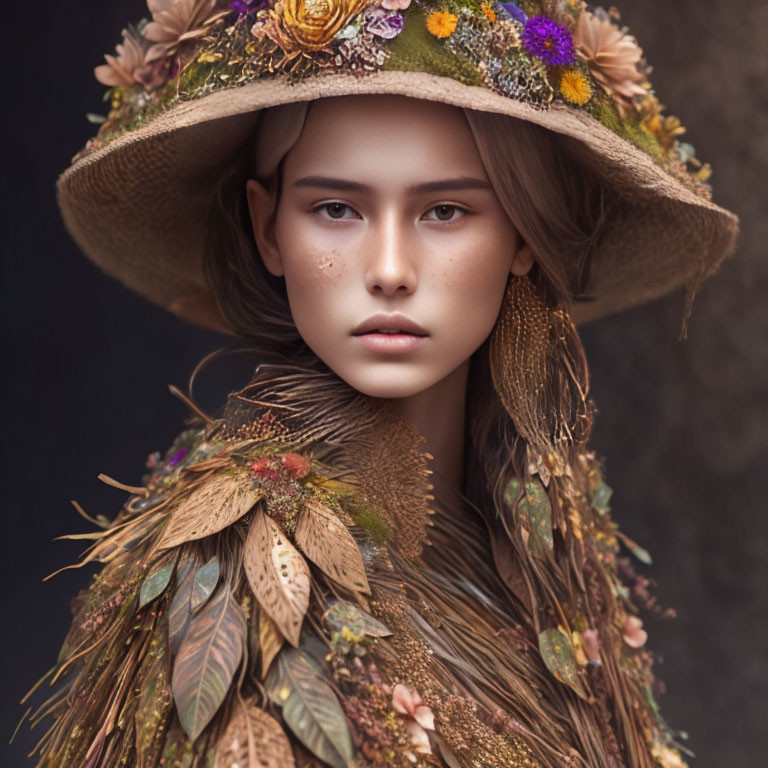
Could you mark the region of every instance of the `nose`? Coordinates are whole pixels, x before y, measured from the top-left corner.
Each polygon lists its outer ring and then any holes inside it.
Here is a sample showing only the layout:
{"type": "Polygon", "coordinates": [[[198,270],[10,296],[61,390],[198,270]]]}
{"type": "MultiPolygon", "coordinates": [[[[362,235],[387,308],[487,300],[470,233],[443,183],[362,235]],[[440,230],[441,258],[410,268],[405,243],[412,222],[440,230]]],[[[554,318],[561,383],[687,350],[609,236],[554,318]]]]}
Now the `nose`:
{"type": "Polygon", "coordinates": [[[369,231],[369,240],[366,244],[369,257],[366,264],[365,282],[367,290],[372,294],[395,295],[399,293],[410,294],[416,289],[418,280],[415,259],[414,243],[408,237],[407,226],[400,221],[394,211],[381,218],[377,226],[373,226],[369,231]]]}

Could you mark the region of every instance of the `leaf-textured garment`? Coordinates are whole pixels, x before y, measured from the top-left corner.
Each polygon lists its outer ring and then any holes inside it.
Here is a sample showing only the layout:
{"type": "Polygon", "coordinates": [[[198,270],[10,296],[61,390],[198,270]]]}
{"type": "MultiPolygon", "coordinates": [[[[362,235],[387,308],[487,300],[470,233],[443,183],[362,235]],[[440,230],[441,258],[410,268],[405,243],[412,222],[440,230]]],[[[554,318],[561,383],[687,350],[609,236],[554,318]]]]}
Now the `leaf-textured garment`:
{"type": "Polygon", "coordinates": [[[234,402],[223,419],[184,432],[164,457],[155,457],[140,494],[131,497],[113,523],[99,535],[84,560],[104,564],[78,602],[73,623],[53,675],[59,693],[40,710],[55,719],[40,747],[41,766],[288,766],[295,765],[364,766],[653,766],[681,757],[651,695],[651,656],[643,646],[625,578],[633,569],[619,554],[620,535],[608,512],[609,493],[592,454],[579,455],[579,465],[543,480],[536,471],[507,486],[504,518],[485,517],[466,500],[452,504],[432,497],[422,439],[402,421],[384,412],[313,422],[316,401],[303,390],[293,409],[304,418],[282,422],[261,396],[257,407],[234,402]]]}

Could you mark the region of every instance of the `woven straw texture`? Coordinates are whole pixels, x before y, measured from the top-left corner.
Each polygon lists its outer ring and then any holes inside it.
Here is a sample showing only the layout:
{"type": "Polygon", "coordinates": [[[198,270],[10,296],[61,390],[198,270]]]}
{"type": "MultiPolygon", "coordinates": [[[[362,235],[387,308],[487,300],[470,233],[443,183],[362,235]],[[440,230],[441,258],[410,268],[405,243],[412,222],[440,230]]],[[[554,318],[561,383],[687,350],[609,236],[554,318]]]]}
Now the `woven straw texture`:
{"type": "Polygon", "coordinates": [[[346,74],[325,75],[290,85],[280,78],[267,79],[184,103],[76,161],[58,180],[58,199],[67,228],[89,258],[109,274],[152,301],[199,325],[223,328],[201,273],[204,233],[212,191],[223,168],[240,152],[253,133],[258,109],[283,103],[341,95],[379,93],[398,94],[521,118],[580,140],[594,152],[612,197],[618,201],[591,270],[590,302],[574,306],[573,321],[582,323],[642,304],[674,289],[707,278],[734,249],[738,228],[738,217],[694,193],[654,163],[652,159],[587,114],[559,105],[541,111],[486,89],[425,73],[380,71],[360,78],[346,74]]]}

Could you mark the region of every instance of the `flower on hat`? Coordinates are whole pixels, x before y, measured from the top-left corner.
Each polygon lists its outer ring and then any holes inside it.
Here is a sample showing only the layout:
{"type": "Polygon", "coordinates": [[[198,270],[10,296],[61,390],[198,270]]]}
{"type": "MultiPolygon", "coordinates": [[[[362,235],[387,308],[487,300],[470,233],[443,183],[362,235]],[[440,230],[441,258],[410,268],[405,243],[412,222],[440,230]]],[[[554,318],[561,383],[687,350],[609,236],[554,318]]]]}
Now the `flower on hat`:
{"type": "Polygon", "coordinates": [[[280,19],[283,28],[301,49],[315,51],[326,48],[337,34],[343,28],[368,5],[368,0],[282,0],[275,4],[274,10],[280,19]]]}
{"type": "Polygon", "coordinates": [[[564,71],[561,77],[559,87],[560,92],[567,101],[582,106],[588,102],[592,95],[592,88],[587,77],[579,69],[569,69],[564,71]]]}
{"type": "Polygon", "coordinates": [[[431,748],[426,730],[434,730],[434,716],[431,708],[424,703],[416,690],[412,691],[403,684],[397,684],[394,688],[392,694],[392,704],[395,711],[407,717],[406,729],[416,752],[424,754],[431,754],[431,748]]]}
{"type": "Polygon", "coordinates": [[[519,22],[524,24],[528,19],[527,14],[516,4],[512,2],[502,2],[498,4],[510,17],[519,22]]]}
{"type": "Polygon", "coordinates": [[[146,60],[147,42],[143,39],[138,31],[132,28],[122,30],[123,43],[116,46],[117,56],[106,54],[105,59],[107,63],[94,68],[94,73],[98,81],[109,87],[128,87],[139,84],[150,90],[160,87],[167,80],[168,70],[166,64],[159,62],[148,64],[146,60]]]}
{"type": "Polygon", "coordinates": [[[295,453],[286,453],[281,456],[281,462],[290,475],[298,479],[302,478],[309,474],[310,470],[310,465],[307,459],[302,455],[295,453]]]}
{"type": "Polygon", "coordinates": [[[393,11],[387,10],[382,7],[368,7],[364,13],[364,25],[366,30],[372,34],[385,39],[392,39],[401,33],[404,27],[405,20],[403,15],[393,11]]]}
{"type": "Polygon", "coordinates": [[[496,22],[496,13],[490,4],[486,3],[481,4],[481,9],[490,22],[496,22]]]}
{"type": "Polygon", "coordinates": [[[146,25],[143,34],[149,40],[155,43],[147,53],[146,60],[150,62],[177,53],[182,43],[204,36],[212,25],[227,15],[229,10],[217,10],[218,0],[147,0],[148,7],[154,19],[146,25]]]}
{"type": "Polygon", "coordinates": [[[527,51],[532,55],[537,57],[550,66],[563,66],[569,64],[575,59],[574,42],[569,30],[544,16],[536,16],[528,19],[525,23],[522,35],[522,41],[527,51]]]}
{"type": "Polygon", "coordinates": [[[457,16],[450,13],[437,11],[430,14],[427,18],[426,23],[428,31],[437,38],[447,38],[455,32],[458,20],[457,16]]]}
{"type": "Polygon", "coordinates": [[[410,6],[411,0],[381,0],[381,7],[388,10],[406,10],[410,6]]]}
{"type": "Polygon", "coordinates": [[[647,97],[648,93],[642,85],[645,81],[645,76],[639,71],[638,66],[642,58],[642,51],[635,38],[616,26],[606,14],[597,15],[584,10],[579,16],[574,33],[574,43],[577,51],[586,60],[592,75],[599,84],[615,101],[622,115],[631,105],[632,99],[636,96],[647,97]]]}
{"type": "Polygon", "coordinates": [[[647,642],[647,633],[642,627],[643,623],[641,619],[635,616],[627,616],[622,628],[623,638],[626,644],[632,648],[641,648],[647,642]]]}

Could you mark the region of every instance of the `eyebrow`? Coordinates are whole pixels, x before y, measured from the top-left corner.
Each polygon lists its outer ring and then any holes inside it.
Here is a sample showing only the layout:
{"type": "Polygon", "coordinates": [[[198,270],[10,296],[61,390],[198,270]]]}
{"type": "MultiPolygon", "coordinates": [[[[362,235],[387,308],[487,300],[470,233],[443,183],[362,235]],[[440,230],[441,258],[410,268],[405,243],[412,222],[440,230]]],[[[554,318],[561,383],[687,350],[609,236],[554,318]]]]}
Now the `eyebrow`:
{"type": "MultiPolygon", "coordinates": [[[[475,189],[490,190],[490,183],[474,177],[461,177],[457,178],[432,181],[410,186],[406,191],[409,195],[415,195],[446,191],[469,190],[475,189]]],[[[372,188],[364,184],[348,180],[322,176],[308,176],[297,180],[293,183],[292,187],[333,189],[339,191],[366,193],[372,192],[372,188]]]]}

